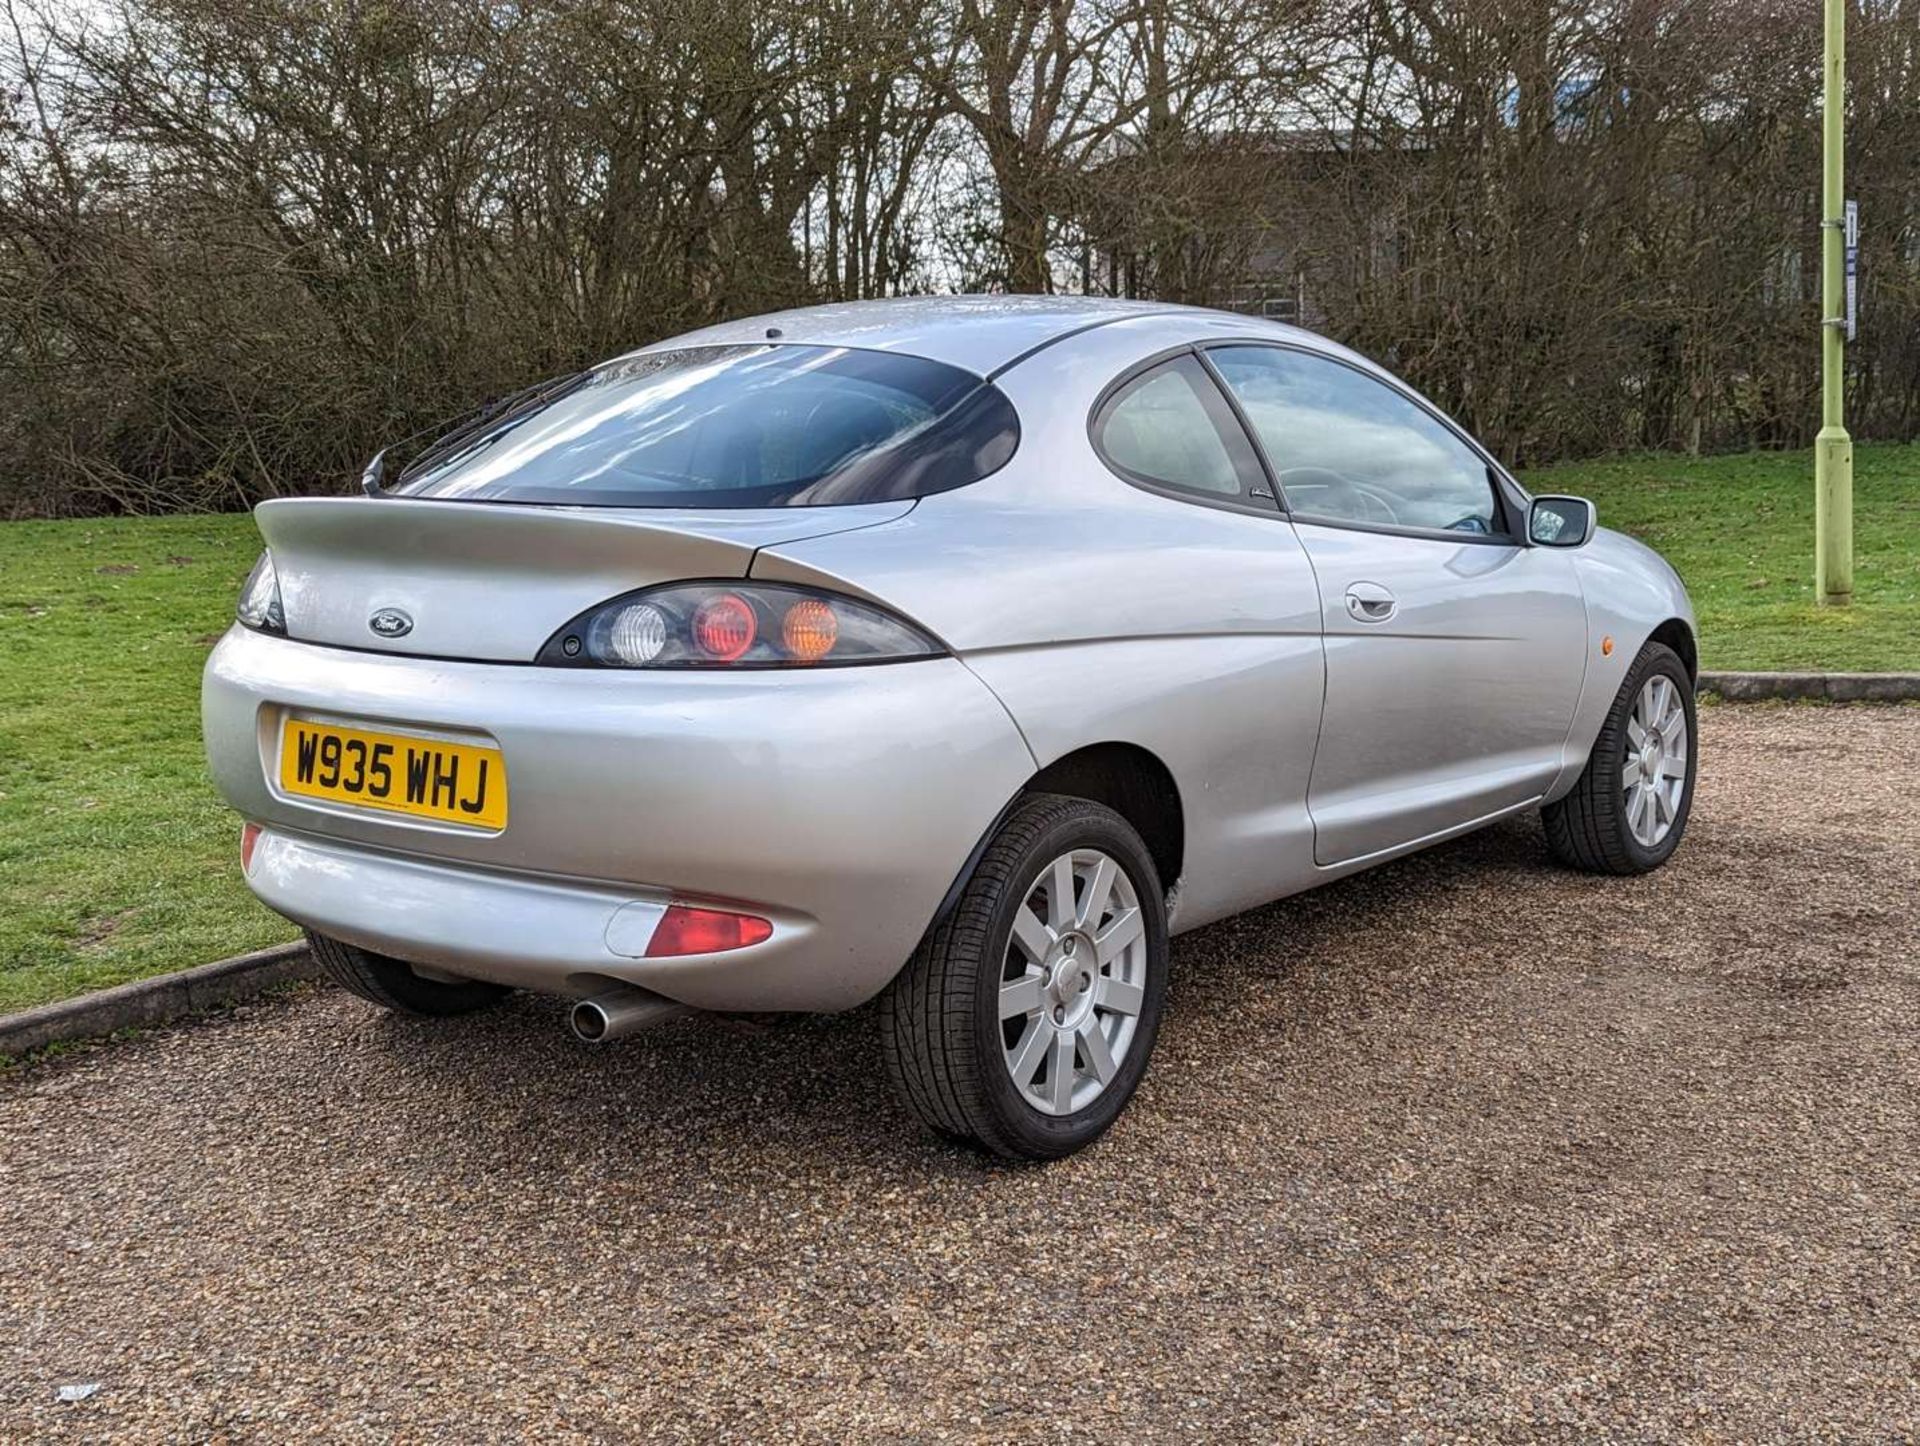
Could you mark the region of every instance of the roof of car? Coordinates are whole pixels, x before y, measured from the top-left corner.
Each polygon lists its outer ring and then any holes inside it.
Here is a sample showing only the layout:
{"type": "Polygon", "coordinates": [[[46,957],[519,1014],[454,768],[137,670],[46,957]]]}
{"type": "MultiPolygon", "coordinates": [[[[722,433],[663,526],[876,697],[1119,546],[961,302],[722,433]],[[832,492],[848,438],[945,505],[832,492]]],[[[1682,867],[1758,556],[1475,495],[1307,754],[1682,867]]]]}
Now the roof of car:
{"type": "Polygon", "coordinates": [[[1130,317],[1195,311],[1166,303],[1097,297],[1003,295],[959,295],[915,297],[833,304],[790,310],[719,324],[656,343],[640,351],[654,351],[692,345],[740,344],[768,340],[773,329],[782,342],[896,351],[950,364],[986,377],[1029,352],[1085,328],[1130,317]]]}

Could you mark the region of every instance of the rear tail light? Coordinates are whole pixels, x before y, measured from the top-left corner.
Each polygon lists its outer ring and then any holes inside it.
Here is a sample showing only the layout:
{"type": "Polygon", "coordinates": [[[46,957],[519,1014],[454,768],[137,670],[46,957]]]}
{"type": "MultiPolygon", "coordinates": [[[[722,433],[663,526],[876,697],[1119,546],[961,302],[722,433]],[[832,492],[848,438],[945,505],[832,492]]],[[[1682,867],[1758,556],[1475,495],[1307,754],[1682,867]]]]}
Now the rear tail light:
{"type": "Polygon", "coordinates": [[[674,903],[669,907],[654,931],[646,950],[646,957],[653,958],[724,952],[761,943],[772,935],[771,921],[755,916],[674,903]]]}
{"type": "Polygon", "coordinates": [[[241,624],[255,630],[278,634],[286,634],[285,615],[275,567],[270,553],[263,551],[244,585],[236,609],[237,619],[241,624]]]}
{"type": "Polygon", "coordinates": [[[258,842],[263,828],[255,822],[245,822],[242,827],[240,845],[243,874],[250,875],[258,842]]]}
{"type": "Polygon", "coordinates": [[[577,617],[546,642],[535,661],[550,666],[638,668],[789,667],[853,665],[939,656],[945,649],[924,631],[875,605],[827,591],[782,583],[674,583],[615,598],[577,617]]]}

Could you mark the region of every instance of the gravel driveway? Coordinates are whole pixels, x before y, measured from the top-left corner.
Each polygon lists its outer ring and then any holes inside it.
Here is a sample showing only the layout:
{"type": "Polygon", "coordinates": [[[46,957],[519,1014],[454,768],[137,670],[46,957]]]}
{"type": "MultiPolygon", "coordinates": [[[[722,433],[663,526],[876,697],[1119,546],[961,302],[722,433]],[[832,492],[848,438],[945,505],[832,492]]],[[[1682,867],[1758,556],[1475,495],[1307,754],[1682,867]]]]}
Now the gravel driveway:
{"type": "Polygon", "coordinates": [[[0,1438],[754,1439],[1911,1440],[1920,1403],[1920,709],[1719,708],[1704,711],[1703,777],[1690,837],[1672,866],[1646,881],[1599,881],[1550,870],[1530,819],[1178,940],[1170,1014],[1141,1097],[1101,1146],[1050,1168],[1003,1168],[917,1133],[886,1091],[867,1014],[766,1027],[701,1019],[597,1051],[565,1038],[557,1005],[534,1000],[452,1025],[393,1020],[317,988],[0,1077],[0,1438]],[[96,1382],[84,1403],[57,1403],[57,1386],[96,1382]]]}

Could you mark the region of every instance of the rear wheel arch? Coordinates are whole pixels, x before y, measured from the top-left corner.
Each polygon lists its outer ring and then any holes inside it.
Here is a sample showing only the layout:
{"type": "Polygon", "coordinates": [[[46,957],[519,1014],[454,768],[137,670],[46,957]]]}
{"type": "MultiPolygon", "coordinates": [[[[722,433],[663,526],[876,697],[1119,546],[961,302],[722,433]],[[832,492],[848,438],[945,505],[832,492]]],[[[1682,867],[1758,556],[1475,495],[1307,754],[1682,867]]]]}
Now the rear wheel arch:
{"type": "Polygon", "coordinates": [[[998,811],[961,867],[931,919],[930,930],[949,916],[996,835],[1025,800],[1041,794],[1078,798],[1102,804],[1118,813],[1142,837],[1165,893],[1171,894],[1183,870],[1185,835],[1184,811],[1177,783],[1164,762],[1152,752],[1136,744],[1110,741],[1075,749],[1041,768],[998,811]]]}
{"type": "Polygon", "coordinates": [[[1108,806],[1123,817],[1145,841],[1164,889],[1171,890],[1179,880],[1184,864],[1185,827],[1184,810],[1177,782],[1165,763],[1148,749],[1135,744],[1111,741],[1081,747],[1047,764],[1024,786],[1023,794],[1043,793],[1082,798],[1108,806]]]}

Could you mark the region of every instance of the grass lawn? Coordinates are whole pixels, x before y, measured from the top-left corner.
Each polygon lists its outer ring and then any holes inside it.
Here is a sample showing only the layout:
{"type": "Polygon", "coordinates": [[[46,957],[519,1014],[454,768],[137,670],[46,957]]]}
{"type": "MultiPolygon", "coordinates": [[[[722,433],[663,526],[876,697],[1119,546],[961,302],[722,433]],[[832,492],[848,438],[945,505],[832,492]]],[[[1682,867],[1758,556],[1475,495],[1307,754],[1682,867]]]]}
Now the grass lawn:
{"type": "Polygon", "coordinates": [[[197,700],[200,672],[211,642],[231,621],[235,596],[261,545],[249,516],[0,524],[0,1013],[146,975],[192,966],[294,937],[293,927],[254,902],[238,870],[238,826],[205,777],[197,700]]]}
{"type": "MultiPolygon", "coordinates": [[[[293,938],[294,929],[253,902],[237,871],[237,825],[206,781],[199,737],[198,680],[206,650],[231,619],[235,595],[260,546],[249,518],[229,517],[0,524],[0,1013],[293,938]]],[[[1640,536],[1668,555],[1691,587],[1703,629],[1703,663],[1725,669],[1920,670],[1920,447],[1859,447],[1856,479],[1857,607],[1848,611],[1814,609],[1810,595],[1811,465],[1808,453],[1701,459],[1639,457],[1539,470],[1526,479],[1532,488],[1592,496],[1605,524],[1640,536]]]]}
{"type": "Polygon", "coordinates": [[[1813,606],[1813,489],[1811,453],[1743,454],[1714,458],[1647,455],[1539,469],[1523,479],[1532,491],[1572,493],[1594,499],[1601,524],[1627,533],[1656,548],[1675,566],[1688,586],[1700,626],[1702,667],[1738,671],[1920,671],[1920,446],[1861,445],[1856,448],[1854,503],[1856,605],[1848,609],[1813,606]]]}

